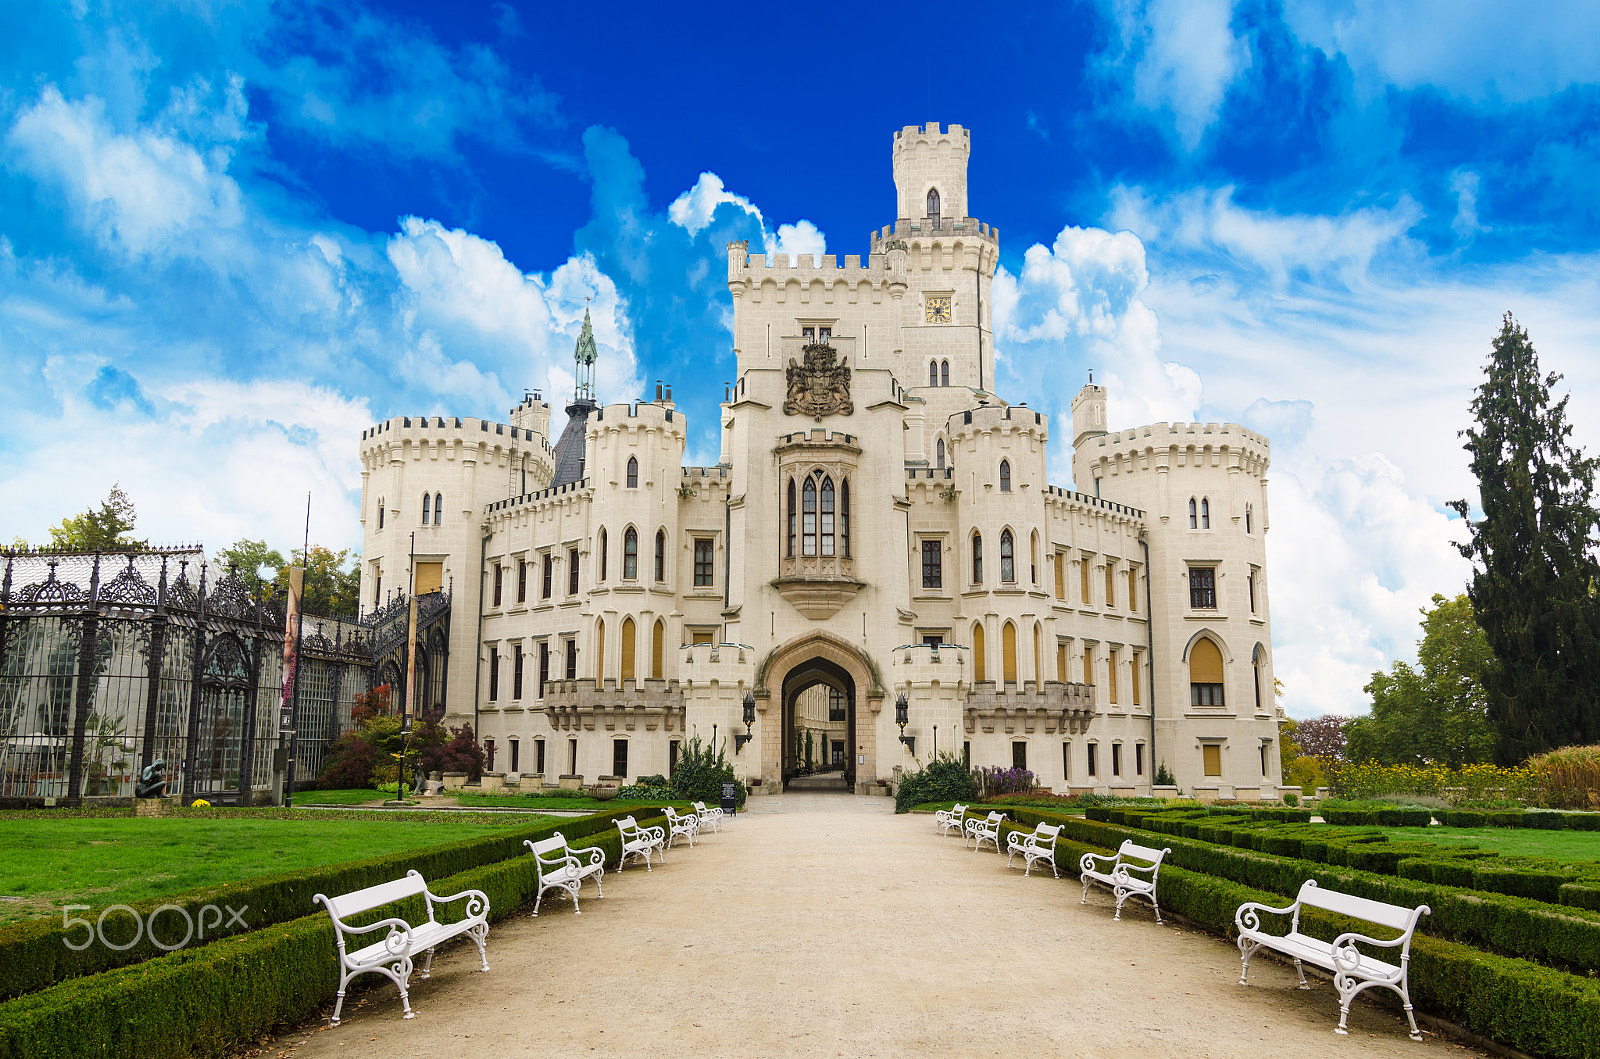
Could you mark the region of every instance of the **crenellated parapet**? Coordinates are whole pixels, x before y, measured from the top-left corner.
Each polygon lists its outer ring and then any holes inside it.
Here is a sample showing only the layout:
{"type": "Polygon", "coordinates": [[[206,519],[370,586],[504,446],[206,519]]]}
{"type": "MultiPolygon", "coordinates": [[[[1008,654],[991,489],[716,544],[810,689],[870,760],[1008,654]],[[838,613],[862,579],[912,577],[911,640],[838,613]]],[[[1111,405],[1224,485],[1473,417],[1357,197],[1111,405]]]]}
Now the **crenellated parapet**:
{"type": "Polygon", "coordinates": [[[469,417],[418,416],[395,416],[362,432],[359,452],[365,471],[373,471],[387,463],[413,459],[443,458],[483,464],[506,466],[515,453],[527,455],[533,465],[549,466],[552,453],[546,436],[528,428],[469,417]]]}
{"type": "Polygon", "coordinates": [[[1096,478],[1107,479],[1151,470],[1222,469],[1263,478],[1270,465],[1270,442],[1265,437],[1238,424],[1163,422],[1090,437],[1076,450],[1074,464],[1090,471],[1088,478],[1080,476],[1080,481],[1096,478]]]}
{"type": "Polygon", "coordinates": [[[634,680],[580,678],[545,682],[544,712],[555,731],[656,732],[683,732],[684,700],[678,680],[650,679],[634,680]]]}

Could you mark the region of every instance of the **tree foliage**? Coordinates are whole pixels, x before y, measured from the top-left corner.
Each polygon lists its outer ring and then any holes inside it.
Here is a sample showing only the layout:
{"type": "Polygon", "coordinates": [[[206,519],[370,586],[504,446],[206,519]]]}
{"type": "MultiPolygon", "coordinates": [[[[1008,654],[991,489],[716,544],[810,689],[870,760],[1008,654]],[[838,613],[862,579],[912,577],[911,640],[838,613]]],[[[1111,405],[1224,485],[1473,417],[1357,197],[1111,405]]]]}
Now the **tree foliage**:
{"type": "Polygon", "coordinates": [[[1451,599],[1435,594],[1432,608],[1421,611],[1423,633],[1416,668],[1397,660],[1388,673],[1376,672],[1365,689],[1372,697],[1372,714],[1353,720],[1348,731],[1347,757],[1352,761],[1375,761],[1385,764],[1438,763],[1457,770],[1465,765],[1492,761],[1495,737],[1488,719],[1485,683],[1496,663],[1484,633],[1476,621],[1470,600],[1464,594],[1451,599]]]}
{"type": "Polygon", "coordinates": [[[302,550],[294,549],[286,561],[282,552],[268,547],[265,541],[244,538],[218,553],[219,562],[225,566],[231,566],[252,591],[266,598],[284,598],[288,592],[289,567],[304,564],[305,572],[301,612],[312,615],[331,616],[354,615],[357,611],[359,584],[359,559],[348,549],[336,551],[314,544],[302,564],[302,550]]]}
{"type": "Polygon", "coordinates": [[[1334,713],[1297,722],[1294,733],[1294,738],[1302,755],[1315,759],[1326,774],[1334,774],[1345,760],[1349,718],[1334,713]]]}
{"type": "Polygon", "coordinates": [[[93,508],[79,515],[62,519],[61,523],[50,528],[52,547],[89,551],[116,551],[139,550],[148,548],[148,541],[130,536],[137,520],[134,504],[121,489],[119,484],[114,484],[107,498],[97,510],[93,508]]]}
{"type": "Polygon", "coordinates": [[[908,812],[914,805],[948,801],[970,802],[978,797],[977,780],[960,755],[947,751],[939,754],[923,768],[903,775],[896,791],[896,813],[908,812]]]}
{"type": "Polygon", "coordinates": [[[1550,391],[1562,376],[1542,376],[1528,334],[1508,312],[1492,346],[1485,377],[1470,406],[1477,425],[1462,432],[1479,488],[1482,520],[1472,521],[1465,499],[1451,504],[1468,526],[1469,539],[1459,549],[1476,567],[1467,593],[1498,664],[1485,678],[1488,714],[1495,731],[1497,761],[1506,766],[1555,747],[1600,742],[1600,608],[1592,591],[1600,575],[1593,536],[1598,522],[1592,496],[1597,463],[1571,444],[1565,397],[1552,403],[1550,391]]]}

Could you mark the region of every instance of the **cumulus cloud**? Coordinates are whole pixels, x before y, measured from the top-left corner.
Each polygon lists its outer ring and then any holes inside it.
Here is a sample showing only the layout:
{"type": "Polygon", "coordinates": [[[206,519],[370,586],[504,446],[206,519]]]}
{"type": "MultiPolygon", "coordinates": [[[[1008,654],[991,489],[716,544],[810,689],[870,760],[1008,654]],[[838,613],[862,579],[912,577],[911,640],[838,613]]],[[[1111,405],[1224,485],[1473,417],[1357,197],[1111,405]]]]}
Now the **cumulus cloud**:
{"type": "Polygon", "coordinates": [[[668,208],[668,218],[694,238],[710,226],[718,208],[727,205],[759,224],[763,251],[769,259],[781,254],[789,256],[791,260],[802,254],[811,254],[818,262],[826,250],[825,236],[811,221],[802,219],[795,223],[782,223],[774,230],[769,230],[762,212],[748,198],[726,190],[723,180],[716,173],[702,172],[693,186],[679,195],[668,208]]]}
{"type": "Polygon", "coordinates": [[[1251,63],[1250,47],[1230,29],[1233,14],[1231,0],[1112,0],[1106,5],[1118,35],[1114,47],[1101,58],[1108,68],[1129,72],[1134,103],[1148,111],[1166,117],[1174,136],[1186,151],[1194,152],[1217,117],[1229,87],[1251,63]]]}

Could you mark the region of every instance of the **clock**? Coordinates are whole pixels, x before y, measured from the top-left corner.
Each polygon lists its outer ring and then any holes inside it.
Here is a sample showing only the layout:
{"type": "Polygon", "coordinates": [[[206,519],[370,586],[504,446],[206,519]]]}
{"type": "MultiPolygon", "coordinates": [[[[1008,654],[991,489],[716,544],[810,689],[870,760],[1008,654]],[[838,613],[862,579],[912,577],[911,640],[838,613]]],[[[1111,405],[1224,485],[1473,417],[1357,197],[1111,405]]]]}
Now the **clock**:
{"type": "Polygon", "coordinates": [[[951,318],[951,295],[939,295],[937,296],[928,296],[925,300],[926,322],[931,323],[949,323],[951,318]]]}

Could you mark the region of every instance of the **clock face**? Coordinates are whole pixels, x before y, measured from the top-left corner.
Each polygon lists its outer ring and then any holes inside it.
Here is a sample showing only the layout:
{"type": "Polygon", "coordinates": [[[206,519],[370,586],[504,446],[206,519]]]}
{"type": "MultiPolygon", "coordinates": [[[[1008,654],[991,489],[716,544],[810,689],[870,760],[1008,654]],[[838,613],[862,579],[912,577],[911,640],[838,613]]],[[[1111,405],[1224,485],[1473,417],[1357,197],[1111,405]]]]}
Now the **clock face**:
{"type": "Polygon", "coordinates": [[[951,296],[947,295],[928,296],[925,301],[926,321],[930,323],[949,323],[951,318],[951,296]]]}

